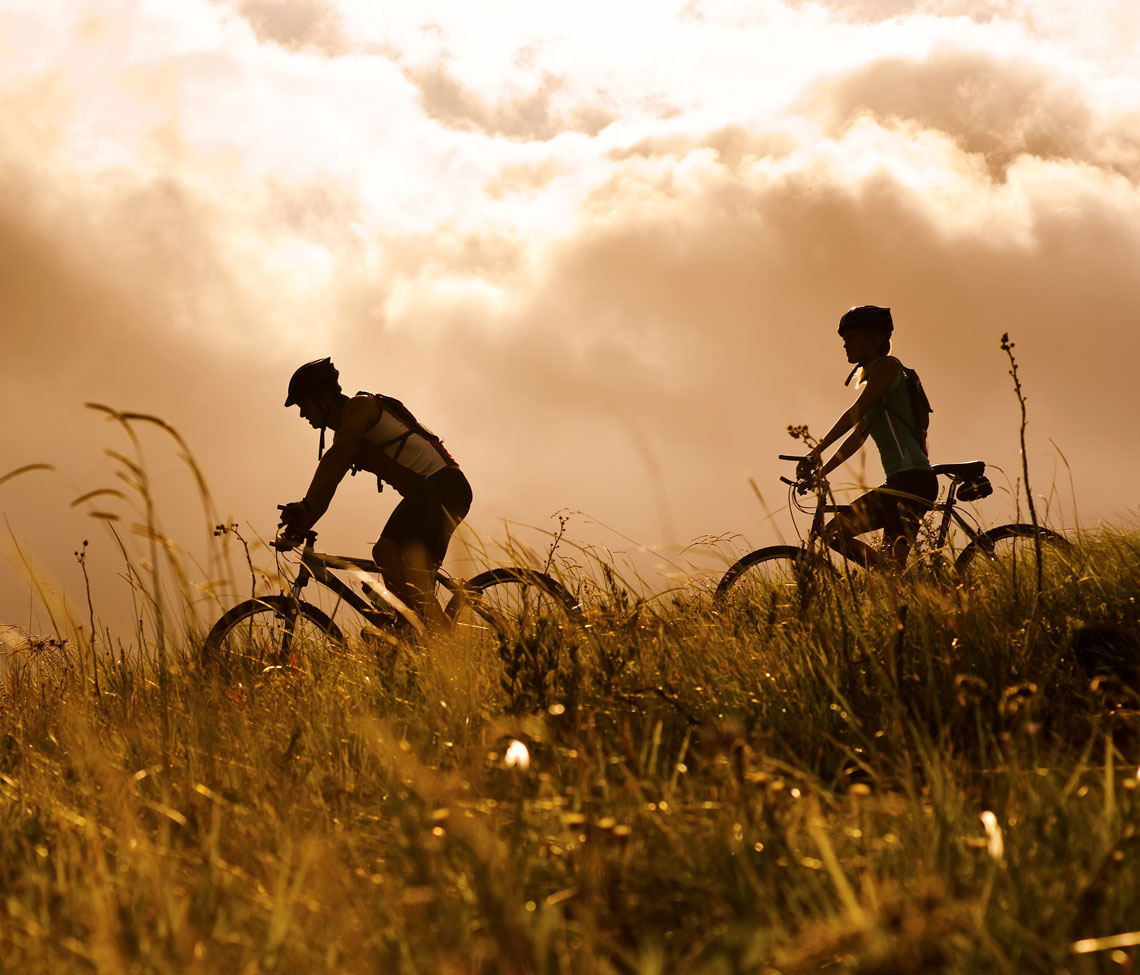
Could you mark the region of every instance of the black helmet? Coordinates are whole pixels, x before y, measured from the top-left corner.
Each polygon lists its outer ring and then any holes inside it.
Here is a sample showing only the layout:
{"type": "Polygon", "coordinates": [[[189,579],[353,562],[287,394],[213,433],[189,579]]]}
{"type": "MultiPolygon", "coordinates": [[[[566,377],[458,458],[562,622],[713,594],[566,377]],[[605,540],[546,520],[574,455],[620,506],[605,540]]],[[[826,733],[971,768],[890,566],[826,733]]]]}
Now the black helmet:
{"type": "Polygon", "coordinates": [[[318,389],[325,388],[339,391],[339,373],[329,357],[311,361],[299,367],[290,378],[287,398],[284,405],[287,407],[296,404],[301,396],[318,389]]]}
{"type": "Polygon", "coordinates": [[[841,318],[839,322],[838,331],[841,336],[847,331],[853,329],[866,329],[884,332],[889,336],[893,331],[893,323],[890,308],[872,305],[863,305],[850,308],[841,318]]]}

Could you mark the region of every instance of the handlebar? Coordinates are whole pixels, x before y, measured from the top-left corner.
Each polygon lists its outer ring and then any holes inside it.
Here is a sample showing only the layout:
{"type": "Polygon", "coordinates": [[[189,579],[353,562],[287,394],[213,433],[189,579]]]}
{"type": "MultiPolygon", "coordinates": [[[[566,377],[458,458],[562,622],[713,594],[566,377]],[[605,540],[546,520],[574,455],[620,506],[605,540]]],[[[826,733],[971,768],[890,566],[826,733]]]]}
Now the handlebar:
{"type": "MultiPolygon", "coordinates": [[[[316,544],[317,533],[311,529],[301,533],[290,532],[284,529],[284,523],[278,523],[278,534],[272,544],[277,551],[287,551],[307,545],[312,546],[316,544]]],[[[282,512],[287,505],[277,504],[277,509],[282,512]]]]}
{"type": "MultiPolygon", "coordinates": [[[[808,477],[792,479],[785,476],[780,476],[780,481],[795,489],[801,496],[813,490],[827,489],[827,481],[818,471],[821,465],[817,461],[816,470],[808,477]]],[[[807,458],[803,455],[789,455],[781,454],[777,456],[781,460],[794,462],[798,464],[807,458]]]]}

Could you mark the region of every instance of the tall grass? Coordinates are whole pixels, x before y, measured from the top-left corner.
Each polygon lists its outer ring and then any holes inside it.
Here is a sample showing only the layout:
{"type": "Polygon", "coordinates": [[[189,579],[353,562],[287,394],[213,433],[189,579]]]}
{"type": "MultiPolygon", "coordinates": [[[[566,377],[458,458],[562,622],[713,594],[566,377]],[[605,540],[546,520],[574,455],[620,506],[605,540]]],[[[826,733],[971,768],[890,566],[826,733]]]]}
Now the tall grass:
{"type": "MultiPolygon", "coordinates": [[[[777,620],[763,602],[720,608],[697,583],[653,594],[606,552],[575,545],[565,518],[539,550],[508,539],[484,550],[559,575],[583,602],[584,624],[536,626],[521,640],[476,648],[447,633],[401,645],[394,664],[367,643],[309,648],[316,665],[223,679],[198,665],[205,620],[225,608],[222,590],[241,598],[275,585],[240,534],[222,526],[203,565],[191,564],[160,527],[138,429],[156,429],[173,440],[196,479],[209,532],[217,521],[200,473],[177,433],[156,418],[99,408],[128,435],[132,454],[114,454],[124,488],[100,489],[75,499],[112,532],[141,622],[126,641],[96,627],[96,606],[53,610],[57,633],[11,642],[0,675],[0,971],[45,972],[809,973],[1131,972],[1140,938],[1140,608],[1140,535],[1130,530],[1085,534],[1029,601],[1015,585],[927,574],[861,575],[820,591],[800,615],[777,620]],[[108,508],[108,500],[135,511],[134,527],[108,508]]],[[[75,554],[89,584],[85,545],[75,554]]]]}
{"type": "Polygon", "coordinates": [[[123,547],[140,605],[150,613],[143,653],[123,654],[71,632],[27,641],[7,661],[0,693],[0,970],[34,972],[883,972],[1129,972],[1140,927],[1137,656],[1140,536],[1107,531],[1078,540],[1068,572],[1027,609],[1013,591],[951,579],[867,576],[824,593],[801,618],[773,621],[760,604],[718,610],[697,586],[650,600],[608,560],[572,547],[562,524],[549,550],[528,553],[532,564],[559,572],[584,598],[587,626],[538,630],[538,646],[472,655],[451,635],[403,648],[393,671],[365,646],[330,648],[312,672],[273,671],[226,683],[198,667],[201,628],[184,593],[194,569],[151,571],[174,553],[144,504],[155,558],[143,567],[123,547]],[[511,694],[501,676],[515,654],[542,651],[551,667],[520,670],[526,693],[511,694]]]}

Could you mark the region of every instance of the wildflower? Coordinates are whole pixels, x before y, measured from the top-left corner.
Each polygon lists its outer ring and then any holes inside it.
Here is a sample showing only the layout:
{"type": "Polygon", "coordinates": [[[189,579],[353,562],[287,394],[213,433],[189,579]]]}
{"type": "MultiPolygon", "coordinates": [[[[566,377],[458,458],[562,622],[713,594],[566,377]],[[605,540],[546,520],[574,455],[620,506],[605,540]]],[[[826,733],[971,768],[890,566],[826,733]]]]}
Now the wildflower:
{"type": "Polygon", "coordinates": [[[994,861],[1000,861],[1004,855],[1004,843],[1000,827],[995,814],[989,810],[986,810],[979,814],[988,838],[987,852],[994,861]]]}
{"type": "Polygon", "coordinates": [[[1038,689],[1036,683],[1029,681],[1024,681],[1007,688],[1003,691],[999,706],[1000,713],[1006,717],[1013,717],[1029,704],[1037,694],[1038,689]]]}
{"type": "Polygon", "coordinates": [[[509,768],[517,768],[523,771],[529,769],[530,757],[527,747],[523,742],[516,739],[512,739],[506,750],[504,758],[504,764],[509,768]]]}
{"type": "Polygon", "coordinates": [[[988,685],[982,678],[970,674],[960,673],[955,676],[954,682],[958,702],[961,707],[966,707],[970,701],[983,699],[988,691],[988,685]]]}

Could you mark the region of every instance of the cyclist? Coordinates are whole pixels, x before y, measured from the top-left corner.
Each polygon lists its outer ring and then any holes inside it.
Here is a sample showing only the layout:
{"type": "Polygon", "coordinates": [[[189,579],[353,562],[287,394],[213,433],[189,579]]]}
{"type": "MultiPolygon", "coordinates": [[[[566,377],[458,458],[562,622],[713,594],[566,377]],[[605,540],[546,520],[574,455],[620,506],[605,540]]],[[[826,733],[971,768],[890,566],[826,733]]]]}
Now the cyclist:
{"type": "Polygon", "coordinates": [[[881,554],[856,536],[883,528],[883,554],[898,567],[904,565],[920,519],[937,498],[938,485],[925,449],[925,438],[915,429],[907,385],[899,361],[889,354],[894,323],[889,308],[872,305],[854,306],[841,317],[838,329],[849,362],[855,365],[847,381],[859,370],[862,387],[854,404],[840,416],[831,429],[799,464],[797,474],[803,479],[815,473],[825,476],[856,453],[870,435],[878,449],[887,482],[855,500],[847,513],[838,514],[826,527],[831,546],[871,567],[881,563],[881,554]],[[823,451],[847,434],[831,458],[820,466],[823,451]]]}
{"type": "Polygon", "coordinates": [[[365,391],[350,397],[340,390],[339,373],[329,357],[309,362],[296,369],[290,381],[285,406],[298,405],[301,417],[321,433],[318,465],[304,498],[283,507],[282,518],[288,535],[301,535],[322,517],[347,471],[365,470],[376,475],[380,489],[386,481],[402,496],[371,552],[389,589],[428,623],[440,622],[441,614],[435,595],[435,574],[444,557],[454,530],[469,511],[473,495],[466,477],[439,439],[419,423],[399,400],[365,391]],[[324,451],[325,427],[336,431],[332,445],[324,451]]]}

